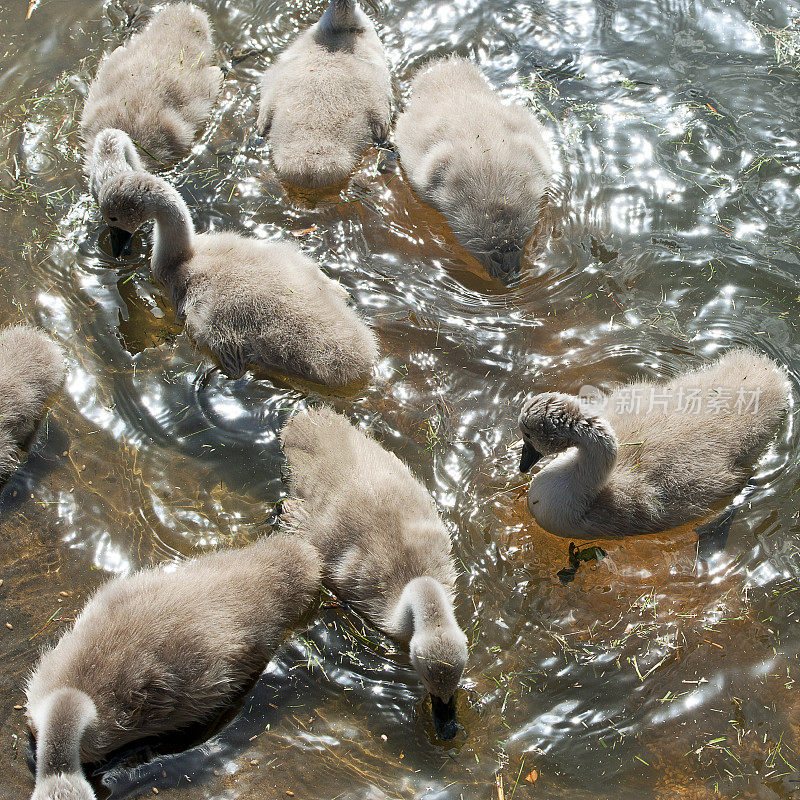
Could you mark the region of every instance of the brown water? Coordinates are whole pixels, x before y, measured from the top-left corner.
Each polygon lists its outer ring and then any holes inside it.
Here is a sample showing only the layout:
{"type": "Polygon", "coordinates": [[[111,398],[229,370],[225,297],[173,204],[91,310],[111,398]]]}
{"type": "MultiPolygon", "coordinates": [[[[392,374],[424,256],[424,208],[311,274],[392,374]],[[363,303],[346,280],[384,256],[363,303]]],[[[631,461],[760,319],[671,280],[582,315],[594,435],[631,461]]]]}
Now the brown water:
{"type": "MultiPolygon", "coordinates": [[[[346,190],[311,199],[286,195],[265,161],[264,145],[253,134],[258,80],[265,63],[321,12],[320,2],[206,0],[220,47],[264,49],[232,68],[213,122],[190,156],[169,173],[190,203],[199,229],[232,228],[268,238],[303,230],[302,244],[345,284],[378,332],[385,352],[374,384],[355,397],[332,401],[409,462],[433,494],[453,535],[463,568],[457,613],[470,635],[471,657],[459,706],[465,732],[448,744],[436,739],[423,693],[404,655],[329,598],[283,648],[252,692],[210,737],[132,755],[95,776],[117,798],[157,793],[164,798],[300,798],[307,800],[410,798],[787,798],[800,796],[799,600],[798,433],[793,419],[756,471],[754,491],[736,515],[723,548],[699,547],[693,529],[602,543],[608,558],[580,568],[573,583],[559,582],[569,543],[537,529],[526,513],[514,415],[527,391],[610,384],[635,376],[668,377],[731,344],[752,344],[789,366],[798,384],[800,265],[800,77],[766,30],[784,28],[800,10],[797,3],[663,0],[544,0],[540,2],[381,0],[375,15],[402,92],[414,68],[431,56],[453,51],[476,58],[506,98],[531,103],[544,119],[562,170],[534,262],[516,288],[493,283],[455,244],[441,218],[416,200],[400,173],[378,171],[379,152],[370,150],[346,190]]],[[[222,545],[240,545],[270,530],[282,491],[277,430],[304,393],[261,376],[229,381],[186,340],[163,292],[149,278],[144,237],[124,263],[115,263],[82,179],[75,116],[101,53],[124,37],[122,9],[90,0],[43,0],[27,22],[28,0],[3,0],[0,21],[0,321],[34,320],[51,330],[69,349],[68,388],[36,435],[29,458],[0,495],[0,797],[26,798],[31,790],[22,705],[26,673],[95,587],[110,576],[222,545]]]]}

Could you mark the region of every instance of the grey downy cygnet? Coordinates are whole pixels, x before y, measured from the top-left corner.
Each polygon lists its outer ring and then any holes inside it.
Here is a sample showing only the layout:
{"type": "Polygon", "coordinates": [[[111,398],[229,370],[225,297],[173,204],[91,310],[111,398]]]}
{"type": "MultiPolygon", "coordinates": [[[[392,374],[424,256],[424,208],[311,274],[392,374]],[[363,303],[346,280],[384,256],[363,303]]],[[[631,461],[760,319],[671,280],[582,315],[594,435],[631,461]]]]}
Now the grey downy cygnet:
{"type": "Polygon", "coordinates": [[[520,470],[526,472],[543,456],[554,456],[531,481],[527,505],[539,525],[556,535],[585,538],[659,532],[703,517],[745,485],[753,465],[776,434],[790,404],[790,388],[786,372],[767,357],[749,349],[734,349],[702,368],[689,371],[665,383],[641,382],[624,385],[610,395],[587,395],[589,408],[576,397],[550,392],[531,396],[523,405],[518,421],[524,439],[520,470]]]}
{"type": "Polygon", "coordinates": [[[42,331],[24,324],[7,327],[0,332],[0,480],[5,479],[15,468],[19,459],[19,448],[30,435],[44,413],[46,401],[63,385],[66,371],[64,354],[60,346],[42,331]]]}
{"type": "Polygon", "coordinates": [[[354,0],[332,0],[321,19],[298,37],[278,58],[263,77],[257,127],[259,135],[268,135],[272,158],[278,177],[291,184],[312,187],[330,186],[347,179],[370,140],[383,141],[388,134],[391,116],[391,81],[384,50],[371,21],[354,0]]]}
{"type": "Polygon", "coordinates": [[[111,580],[93,595],[70,629],[53,648],[43,654],[27,686],[27,719],[36,740],[36,784],[31,800],[94,800],[95,795],[83,775],[81,764],[95,762],[119,747],[139,739],[180,729],[212,719],[249,686],[273,655],[286,631],[299,621],[319,589],[321,561],[313,547],[298,537],[274,534],[239,550],[219,551],[190,560],[174,569],[156,568],[111,580]]]}
{"type": "Polygon", "coordinates": [[[213,53],[212,30],[207,14],[190,3],[180,2],[167,6],[155,14],[144,30],[105,56],[89,89],[80,123],[81,134],[85,149],[85,169],[95,199],[113,163],[95,160],[95,139],[105,128],[122,129],[129,135],[146,168],[151,170],[184,156],[201,128],[206,124],[221,87],[222,71],[211,63],[213,53]]]}
{"type": "MultiPolygon", "coordinates": [[[[147,220],[155,220],[151,261],[153,276],[168,289],[179,314],[185,317],[186,330],[198,345],[209,348],[230,376],[240,376],[249,364],[336,388],[368,380],[379,355],[375,334],[349,304],[346,289],[320,271],[319,266],[292,241],[259,241],[230,232],[195,233],[189,209],[178,191],[164,180],[143,171],[130,169],[112,175],[103,187],[98,201],[105,221],[116,230],[116,256],[129,236],[147,220]]],[[[118,147],[124,147],[125,135],[119,131],[105,131],[102,137],[115,138],[118,147]]]]}
{"type": "Polygon", "coordinates": [[[538,122],[529,109],[518,105],[503,105],[477,66],[463,58],[454,56],[434,61],[421,69],[412,81],[410,101],[397,120],[395,139],[402,166],[412,186],[419,196],[443,214],[460,244],[477,258],[491,275],[501,278],[511,277],[519,271],[524,250],[534,231],[552,172],[551,159],[538,122]]]}
{"type": "Polygon", "coordinates": [[[435,716],[449,715],[446,739],[455,734],[455,693],[467,661],[467,640],[455,617],[453,599],[456,576],[450,536],[439,517],[432,498],[402,461],[330,409],[320,408],[297,413],[284,427],[281,438],[289,469],[289,498],[285,503],[284,525],[291,531],[307,539],[323,554],[323,582],[383,631],[409,648],[411,662],[433,699],[435,716]]]}

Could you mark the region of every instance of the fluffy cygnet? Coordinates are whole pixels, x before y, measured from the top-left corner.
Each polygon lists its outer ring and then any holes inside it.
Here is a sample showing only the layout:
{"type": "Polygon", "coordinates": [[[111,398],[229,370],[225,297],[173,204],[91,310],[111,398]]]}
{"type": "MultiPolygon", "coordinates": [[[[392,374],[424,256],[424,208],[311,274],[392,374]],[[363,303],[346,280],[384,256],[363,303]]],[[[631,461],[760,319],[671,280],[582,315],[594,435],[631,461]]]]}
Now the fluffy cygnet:
{"type": "Polygon", "coordinates": [[[248,687],[271,658],[287,630],[298,621],[319,589],[321,562],[314,548],[298,537],[275,534],[239,550],[220,551],[196,558],[173,569],[158,568],[111,580],[90,599],[73,626],[52,649],[44,653],[27,687],[27,718],[37,742],[37,773],[33,800],[94,800],[94,793],[82,774],[81,763],[95,762],[113,750],[138,739],[177,730],[211,719],[248,687]]]}
{"type": "Polygon", "coordinates": [[[406,465],[335,412],[323,407],[296,414],[286,425],[281,436],[290,474],[290,496],[285,505],[286,528],[309,540],[323,555],[325,584],[386,633],[409,647],[411,661],[426,689],[442,704],[451,704],[467,660],[467,640],[456,619],[452,600],[456,577],[450,536],[440,519],[430,495],[413,476],[406,465]]]}
{"type": "Polygon", "coordinates": [[[292,184],[313,187],[331,186],[347,178],[370,141],[386,139],[391,117],[391,82],[384,50],[371,21],[354,0],[332,0],[321,19],[298,37],[264,74],[257,128],[260,135],[268,135],[274,166],[280,178],[292,184]]]}
{"type": "Polygon", "coordinates": [[[211,63],[213,52],[212,32],[208,15],[190,3],[180,2],[167,6],[156,13],[143,31],[131,37],[130,41],[105,56],[89,89],[80,124],[86,154],[85,167],[92,192],[96,198],[107,173],[96,164],[93,156],[96,136],[107,127],[126,131],[134,142],[146,167],[152,169],[184,156],[201,128],[206,124],[221,87],[222,71],[211,63]]]}
{"type": "MultiPolygon", "coordinates": [[[[249,364],[334,387],[368,380],[379,355],[374,333],[348,304],[345,288],[322,273],[318,265],[291,241],[263,242],[228,232],[196,234],[188,208],[178,191],[166,181],[148,173],[128,169],[108,179],[99,197],[101,212],[115,235],[116,256],[131,233],[148,220],[155,219],[151,264],[154,277],[168,288],[179,313],[185,317],[186,329],[198,345],[210,348],[229,375],[240,376],[249,364]]],[[[112,135],[121,143],[125,134],[106,131],[103,136],[112,135]]]]}
{"type": "Polygon", "coordinates": [[[538,122],[529,109],[518,105],[505,105],[498,98],[477,66],[460,57],[448,57],[423,67],[413,80],[410,101],[397,121],[395,139],[403,168],[414,190],[444,215],[459,242],[478,259],[492,275],[503,278],[510,277],[519,270],[524,249],[536,226],[552,170],[550,156],[538,122]]]}
{"type": "Polygon", "coordinates": [[[582,408],[578,397],[549,392],[533,396],[524,403],[518,422],[524,439],[520,469],[526,473],[543,454],[556,456],[531,480],[527,504],[538,524],[554,534],[585,538],[659,532],[702,517],[745,485],[754,463],[774,437],[789,407],[790,389],[785,370],[765,356],[749,349],[734,349],[703,368],[689,371],[665,383],[642,382],[625,385],[609,396],[592,399],[604,409],[582,408]]]}

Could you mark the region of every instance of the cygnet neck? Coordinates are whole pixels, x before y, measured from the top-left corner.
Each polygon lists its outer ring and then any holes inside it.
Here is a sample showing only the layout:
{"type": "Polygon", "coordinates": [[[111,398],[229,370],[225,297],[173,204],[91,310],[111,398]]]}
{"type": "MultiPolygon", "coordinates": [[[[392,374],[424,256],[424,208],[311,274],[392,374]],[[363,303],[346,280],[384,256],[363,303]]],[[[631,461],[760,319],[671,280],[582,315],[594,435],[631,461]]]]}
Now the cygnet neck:
{"type": "Polygon", "coordinates": [[[594,425],[573,429],[568,447],[562,452],[533,479],[529,495],[529,507],[539,523],[549,530],[561,530],[567,528],[583,515],[606,483],[617,462],[618,446],[616,436],[608,422],[598,419],[594,425]]]}
{"type": "Polygon", "coordinates": [[[91,149],[87,154],[87,171],[89,175],[90,189],[96,200],[99,196],[102,188],[113,176],[122,172],[143,171],[144,167],[133,142],[125,132],[117,129],[105,128],[95,138],[91,149]]]}
{"type": "Polygon", "coordinates": [[[616,437],[610,425],[604,420],[598,422],[590,427],[580,427],[574,432],[572,444],[577,448],[572,462],[574,473],[572,480],[588,494],[594,494],[604,485],[617,460],[618,448],[616,437]]]}
{"type": "Polygon", "coordinates": [[[357,16],[357,5],[355,0],[332,0],[320,19],[319,26],[324,30],[332,32],[343,32],[360,28],[357,16]]]}
{"type": "Polygon", "coordinates": [[[191,258],[193,251],[194,227],[188,207],[178,191],[165,181],[157,178],[157,182],[149,197],[150,204],[149,215],[155,219],[151,264],[154,277],[172,289],[180,271],[180,266],[191,258]]]}
{"type": "Polygon", "coordinates": [[[423,576],[409,581],[404,588],[389,624],[389,633],[406,642],[410,642],[412,637],[426,630],[442,626],[449,626],[455,622],[450,596],[444,586],[437,580],[429,576],[423,576]]]}
{"type": "Polygon", "coordinates": [[[96,711],[92,700],[82,692],[71,688],[62,688],[53,693],[47,700],[39,726],[37,741],[37,778],[42,779],[55,774],[79,773],[81,768],[80,752],[82,739],[87,729],[96,719],[96,711]]]}

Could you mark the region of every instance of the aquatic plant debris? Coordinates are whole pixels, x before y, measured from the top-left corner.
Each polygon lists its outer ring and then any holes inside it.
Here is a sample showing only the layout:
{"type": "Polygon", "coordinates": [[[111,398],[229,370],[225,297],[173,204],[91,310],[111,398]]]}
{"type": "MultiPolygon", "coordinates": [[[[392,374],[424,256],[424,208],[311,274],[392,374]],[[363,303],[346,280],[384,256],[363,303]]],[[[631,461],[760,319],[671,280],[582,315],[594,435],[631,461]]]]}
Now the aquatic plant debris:
{"type": "Polygon", "coordinates": [[[784,28],[775,28],[753,22],[753,27],[762,35],[770,36],[773,40],[776,61],[779,66],[789,66],[796,69],[800,67],[800,17],[795,16],[784,28]]]}
{"type": "Polygon", "coordinates": [[[593,560],[599,562],[607,556],[607,552],[601,547],[596,545],[589,546],[582,548],[577,547],[574,542],[570,542],[568,554],[568,558],[570,566],[562,569],[556,574],[563,584],[571,582],[574,578],[579,568],[581,562],[587,562],[593,560]]]}

